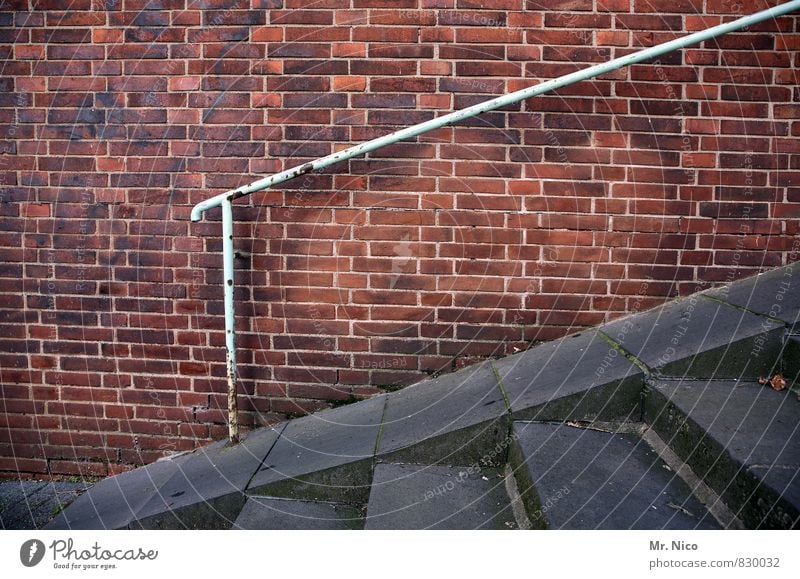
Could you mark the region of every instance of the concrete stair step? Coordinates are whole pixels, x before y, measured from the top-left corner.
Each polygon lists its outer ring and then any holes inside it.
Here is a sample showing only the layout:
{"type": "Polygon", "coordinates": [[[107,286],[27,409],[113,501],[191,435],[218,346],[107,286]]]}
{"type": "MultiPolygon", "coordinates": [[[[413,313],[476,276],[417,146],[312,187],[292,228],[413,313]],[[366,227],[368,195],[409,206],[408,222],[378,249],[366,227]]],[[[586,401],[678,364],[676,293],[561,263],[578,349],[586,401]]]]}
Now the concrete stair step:
{"type": "Polygon", "coordinates": [[[789,265],[771,270],[759,275],[704,292],[708,296],[764,316],[768,316],[782,322],[791,329],[800,332],[800,260],[789,265]]]}
{"type": "MultiPolygon", "coordinates": [[[[459,465],[473,463],[491,454],[494,447],[502,442],[508,431],[508,410],[491,363],[485,362],[464,369],[410,386],[388,396],[382,431],[377,451],[378,458],[386,462],[459,465]]],[[[495,465],[503,464],[500,459],[495,465]]]]}
{"type": "Polygon", "coordinates": [[[234,529],[255,530],[354,530],[363,529],[364,525],[363,508],[343,503],[308,501],[257,496],[249,496],[233,526],[234,529]]]}
{"type": "Polygon", "coordinates": [[[363,504],[368,498],[374,458],[387,397],[383,395],[354,404],[337,408],[289,421],[273,447],[253,475],[247,487],[248,493],[266,496],[363,504]]]}
{"type": "Polygon", "coordinates": [[[717,492],[748,528],[795,528],[800,522],[800,403],[795,394],[787,390],[780,392],[754,382],[673,380],[653,382],[647,397],[645,417],[659,435],[693,470],[707,484],[717,492]]]}
{"type": "Polygon", "coordinates": [[[367,508],[366,529],[390,529],[397,530],[424,529],[457,530],[480,529],[513,529],[517,528],[510,499],[505,489],[505,478],[498,469],[490,468],[425,465],[380,463],[375,466],[374,478],[367,508]]]}
{"type": "Polygon", "coordinates": [[[527,514],[534,528],[567,529],[717,529],[720,525],[691,492],[689,488],[636,433],[619,434],[560,424],[515,421],[513,425],[514,444],[511,453],[511,464],[527,514]]]}
{"type": "Polygon", "coordinates": [[[188,455],[181,463],[176,473],[158,488],[158,492],[136,514],[136,519],[130,524],[131,528],[157,529],[189,528],[194,529],[226,529],[230,527],[243,507],[245,500],[244,492],[254,473],[280,437],[284,425],[280,425],[275,429],[261,429],[248,434],[239,445],[230,446],[224,441],[199,449],[188,455]]]}
{"type": "Polygon", "coordinates": [[[779,363],[786,330],[785,323],[718,301],[702,293],[668,303],[648,311],[614,321],[598,328],[647,367],[655,375],[727,378],[756,377],[772,372],[779,363]]]}
{"type": "Polygon", "coordinates": [[[190,455],[182,455],[169,459],[163,459],[144,467],[104,479],[98,482],[49,522],[45,528],[51,530],[127,529],[136,518],[137,513],[158,494],[159,488],[178,472],[182,464],[189,459],[190,455]]]}
{"type": "Polygon", "coordinates": [[[613,420],[639,414],[640,396],[644,386],[645,375],[643,370],[616,349],[595,329],[536,346],[529,350],[493,362],[498,377],[507,396],[513,418],[526,420],[613,420]]]}
{"type": "Polygon", "coordinates": [[[124,529],[229,529],[245,502],[245,490],[251,478],[279,437],[284,425],[273,428],[260,429],[247,434],[240,444],[233,446],[221,441],[196,450],[158,461],[145,467],[102,480],[79,498],[47,526],[51,529],[124,529]]]}

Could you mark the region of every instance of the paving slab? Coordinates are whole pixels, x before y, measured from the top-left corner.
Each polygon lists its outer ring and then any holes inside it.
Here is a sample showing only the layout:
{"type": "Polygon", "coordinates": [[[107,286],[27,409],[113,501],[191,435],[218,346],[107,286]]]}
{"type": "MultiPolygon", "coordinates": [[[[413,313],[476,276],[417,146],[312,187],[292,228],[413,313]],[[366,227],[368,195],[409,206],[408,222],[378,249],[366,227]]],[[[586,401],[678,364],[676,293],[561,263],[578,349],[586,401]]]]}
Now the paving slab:
{"type": "Polygon", "coordinates": [[[789,326],[800,330],[800,261],[789,265],[771,270],[765,273],[705,292],[705,294],[745,309],[767,316],[779,319],[789,326]]]}
{"type": "Polygon", "coordinates": [[[17,529],[42,529],[65,508],[77,499],[91,487],[92,482],[45,481],[17,480],[0,482],[0,529],[8,530],[17,529]]]}
{"type": "Polygon", "coordinates": [[[647,366],[664,375],[704,378],[738,378],[742,376],[755,377],[769,373],[780,359],[785,327],[769,319],[705,297],[700,293],[668,303],[660,307],[606,324],[600,329],[647,366]]]}
{"type": "Polygon", "coordinates": [[[390,529],[394,530],[423,529],[467,530],[480,529],[517,529],[503,477],[497,469],[469,467],[380,463],[376,465],[372,489],[367,509],[366,529],[390,529]]]}
{"type": "Polygon", "coordinates": [[[555,529],[648,529],[652,530],[709,529],[719,528],[717,521],[691,493],[685,482],[676,476],[644,441],[636,434],[619,434],[574,427],[564,424],[548,424],[514,421],[514,430],[517,440],[512,463],[526,509],[534,526],[555,529]]]}
{"type": "Polygon", "coordinates": [[[756,383],[729,381],[655,381],[646,404],[646,419],[683,460],[736,510],[741,510],[740,516],[749,528],[768,527],[785,528],[786,521],[792,521],[791,526],[796,526],[800,512],[797,486],[800,482],[796,477],[789,487],[782,483],[788,470],[800,468],[800,401],[789,391],[778,392],[756,383]]]}
{"type": "Polygon", "coordinates": [[[643,371],[594,331],[588,331],[536,346],[524,352],[493,362],[510,402],[514,419],[557,420],[615,420],[637,412],[644,381],[643,371]]]}
{"type": "Polygon", "coordinates": [[[136,513],[157,494],[158,488],[176,473],[185,455],[164,459],[146,466],[103,479],[76,500],[49,523],[46,529],[63,530],[69,529],[80,530],[125,529],[136,517],[136,513]]]}
{"type": "Polygon", "coordinates": [[[183,457],[174,473],[158,487],[157,491],[136,514],[136,521],[130,526],[145,528],[229,528],[245,503],[244,490],[277,440],[285,424],[273,428],[264,428],[250,432],[239,444],[230,445],[224,440],[197,450],[183,457]]]}
{"type": "Polygon", "coordinates": [[[786,391],[776,392],[772,388],[755,383],[731,381],[656,381],[652,387],[668,399],[673,407],[693,421],[725,448],[731,458],[743,464],[780,465],[800,465],[800,401],[786,391]]]}
{"type": "Polygon", "coordinates": [[[500,464],[504,461],[508,431],[507,408],[491,364],[484,362],[447,375],[415,384],[389,396],[377,455],[388,461],[424,463],[467,464],[478,462],[489,464],[500,464]]]}
{"type": "Polygon", "coordinates": [[[374,455],[384,409],[386,396],[382,395],[364,401],[314,414],[290,421],[264,462],[253,478],[248,488],[251,493],[280,497],[313,500],[328,500],[358,503],[365,503],[368,496],[374,455]]]}
{"type": "Polygon", "coordinates": [[[342,503],[303,501],[297,500],[250,496],[235,523],[233,529],[256,530],[350,530],[363,529],[364,519],[361,508],[342,503]]]}

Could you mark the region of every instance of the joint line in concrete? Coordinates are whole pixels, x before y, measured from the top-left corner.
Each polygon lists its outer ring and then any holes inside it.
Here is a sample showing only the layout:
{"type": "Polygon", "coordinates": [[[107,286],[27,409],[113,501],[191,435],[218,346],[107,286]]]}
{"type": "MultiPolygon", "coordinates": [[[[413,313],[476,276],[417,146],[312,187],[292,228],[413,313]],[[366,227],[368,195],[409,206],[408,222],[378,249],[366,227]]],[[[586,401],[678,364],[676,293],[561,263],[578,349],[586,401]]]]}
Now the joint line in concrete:
{"type": "Polygon", "coordinates": [[[283,432],[286,428],[289,422],[285,422],[280,429],[278,435],[270,446],[266,453],[253,473],[252,473],[244,487],[243,492],[246,492],[249,488],[253,480],[258,473],[263,467],[268,457],[274,448],[277,443],[283,436],[283,432]]]}

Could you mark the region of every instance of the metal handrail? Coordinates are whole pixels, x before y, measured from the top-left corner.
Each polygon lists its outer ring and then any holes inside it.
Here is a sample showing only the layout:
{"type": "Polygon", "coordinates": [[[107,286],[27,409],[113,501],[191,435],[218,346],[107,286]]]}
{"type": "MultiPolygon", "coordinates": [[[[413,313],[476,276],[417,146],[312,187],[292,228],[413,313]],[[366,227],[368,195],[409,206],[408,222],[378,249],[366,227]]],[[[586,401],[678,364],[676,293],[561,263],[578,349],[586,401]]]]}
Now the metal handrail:
{"type": "Polygon", "coordinates": [[[792,0],[778,6],[700,31],[550,80],[403,129],[283,171],[230,191],[212,197],[195,205],[191,212],[191,221],[200,221],[204,212],[218,206],[222,206],[223,230],[224,300],[226,343],[226,361],[228,389],[229,437],[232,443],[238,441],[238,416],[236,390],[236,363],[233,292],[234,286],[234,259],[232,201],[239,198],[290,180],[307,173],[325,168],[336,163],[369,153],[378,149],[507,105],[540,95],[634,64],[784,15],[800,9],[800,0],[792,0]]]}

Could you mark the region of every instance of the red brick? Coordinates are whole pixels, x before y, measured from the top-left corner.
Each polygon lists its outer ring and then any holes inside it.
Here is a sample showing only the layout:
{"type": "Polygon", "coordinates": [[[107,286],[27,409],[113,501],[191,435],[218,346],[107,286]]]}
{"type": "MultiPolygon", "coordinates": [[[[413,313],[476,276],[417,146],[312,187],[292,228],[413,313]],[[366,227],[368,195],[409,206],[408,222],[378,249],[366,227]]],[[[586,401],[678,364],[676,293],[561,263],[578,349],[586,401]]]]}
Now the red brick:
{"type": "Polygon", "coordinates": [[[49,204],[43,203],[30,203],[23,206],[23,215],[30,218],[43,217],[50,217],[51,213],[51,208],[49,204]]]}
{"type": "Polygon", "coordinates": [[[108,465],[105,463],[84,461],[50,460],[47,466],[48,473],[56,475],[75,475],[83,477],[104,476],[108,475],[108,465]]]}
{"type": "Polygon", "coordinates": [[[168,86],[170,91],[192,91],[200,89],[201,80],[201,76],[188,76],[186,77],[175,77],[169,78],[169,82],[168,86]]]}

